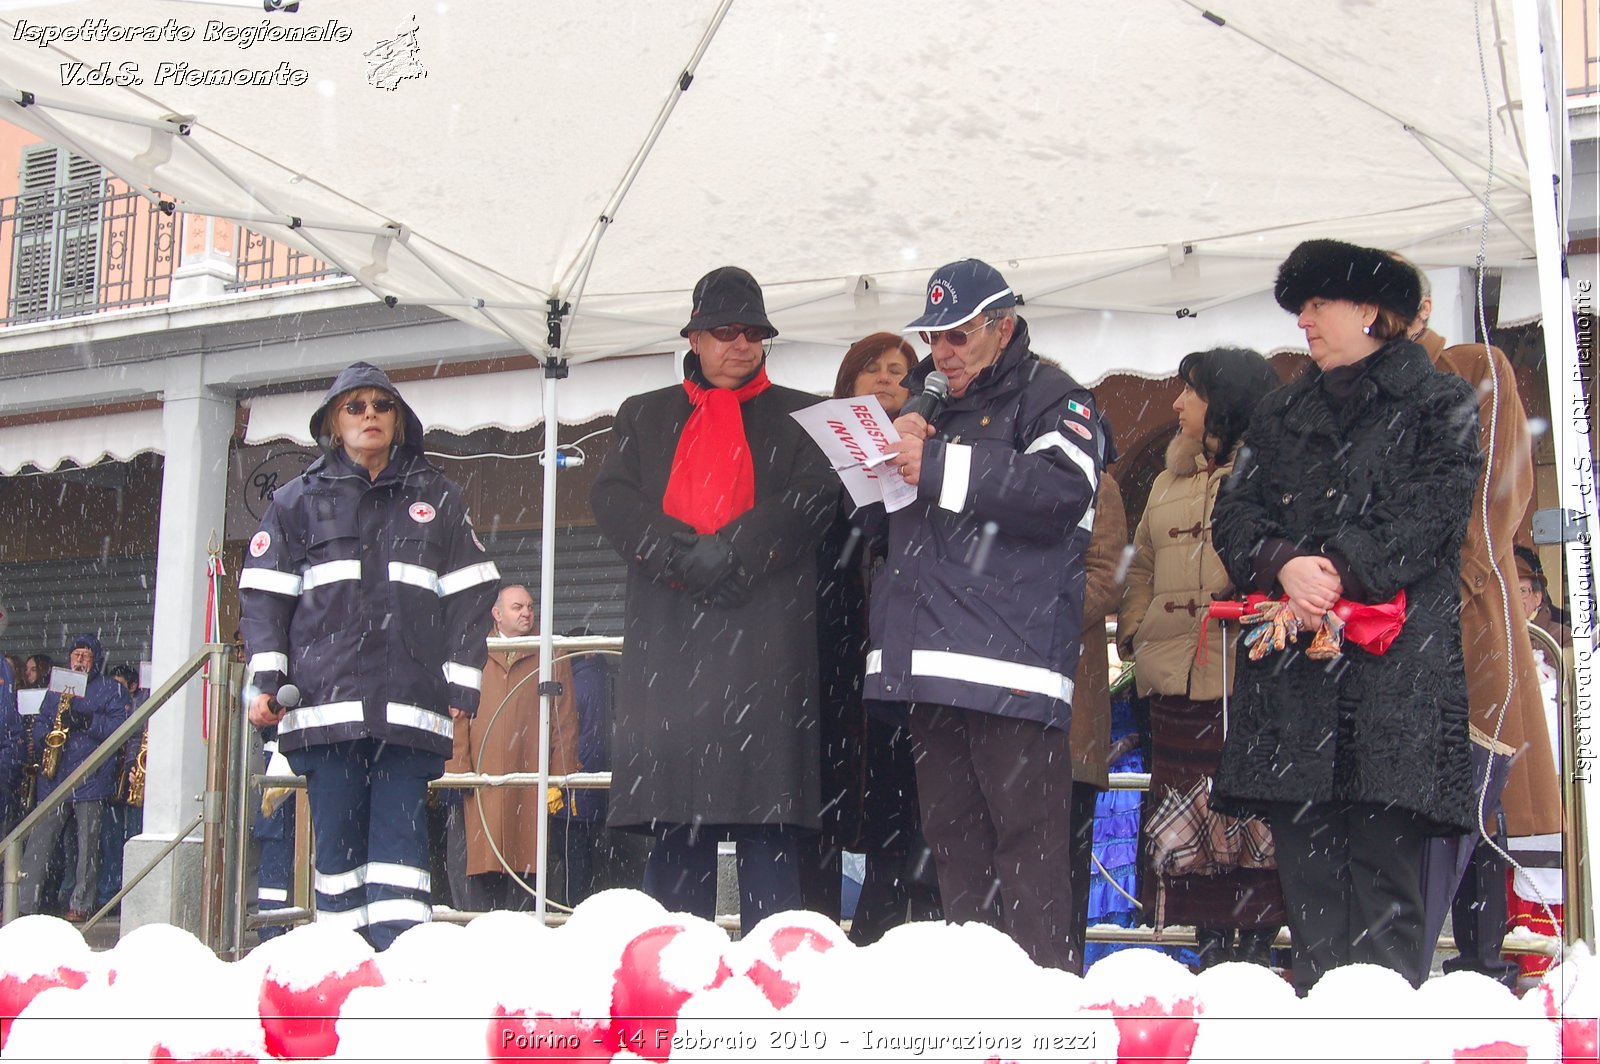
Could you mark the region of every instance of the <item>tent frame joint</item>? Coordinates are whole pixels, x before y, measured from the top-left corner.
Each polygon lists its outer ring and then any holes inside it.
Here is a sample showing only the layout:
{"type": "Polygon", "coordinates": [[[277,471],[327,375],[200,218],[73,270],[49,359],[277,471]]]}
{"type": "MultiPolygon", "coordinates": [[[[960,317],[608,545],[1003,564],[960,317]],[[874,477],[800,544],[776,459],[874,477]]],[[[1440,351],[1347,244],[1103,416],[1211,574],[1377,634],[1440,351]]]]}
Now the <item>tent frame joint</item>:
{"type": "MultiPolygon", "coordinates": [[[[571,304],[557,296],[553,296],[547,300],[547,345],[552,352],[559,352],[562,347],[562,321],[571,311],[571,304]]],[[[546,378],[552,377],[550,366],[559,359],[553,353],[546,361],[546,378]]],[[[559,360],[563,369],[558,377],[566,377],[565,360],[559,360]]]]}

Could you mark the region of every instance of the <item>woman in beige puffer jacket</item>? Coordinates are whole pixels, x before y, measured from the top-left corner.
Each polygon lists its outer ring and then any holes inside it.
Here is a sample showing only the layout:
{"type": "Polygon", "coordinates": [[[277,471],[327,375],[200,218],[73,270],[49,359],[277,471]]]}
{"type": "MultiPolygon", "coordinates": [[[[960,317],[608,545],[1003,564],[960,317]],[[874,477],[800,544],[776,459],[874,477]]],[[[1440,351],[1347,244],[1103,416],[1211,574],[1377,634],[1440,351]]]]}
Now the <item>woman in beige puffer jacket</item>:
{"type": "MultiPolygon", "coordinates": [[[[1181,430],[1167,450],[1165,470],[1157,477],[1133,539],[1135,553],[1128,572],[1117,626],[1120,654],[1133,657],[1139,694],[1149,699],[1152,737],[1149,815],[1170,791],[1181,795],[1215,771],[1223,740],[1224,654],[1230,681],[1234,673],[1234,638],[1226,641],[1220,624],[1203,624],[1213,596],[1230,591],[1230,580],[1211,542],[1210,517],[1220,487],[1232,471],[1235,450],[1256,404],[1279,383],[1269,363],[1253,350],[1222,348],[1187,355],[1178,369],[1185,388],[1174,404],[1181,430]],[[1207,646],[1198,646],[1203,628],[1207,646]]],[[[1164,882],[1166,922],[1195,926],[1202,968],[1229,959],[1267,963],[1271,943],[1284,919],[1282,896],[1275,870],[1236,870],[1221,875],[1167,877],[1164,882]]]]}

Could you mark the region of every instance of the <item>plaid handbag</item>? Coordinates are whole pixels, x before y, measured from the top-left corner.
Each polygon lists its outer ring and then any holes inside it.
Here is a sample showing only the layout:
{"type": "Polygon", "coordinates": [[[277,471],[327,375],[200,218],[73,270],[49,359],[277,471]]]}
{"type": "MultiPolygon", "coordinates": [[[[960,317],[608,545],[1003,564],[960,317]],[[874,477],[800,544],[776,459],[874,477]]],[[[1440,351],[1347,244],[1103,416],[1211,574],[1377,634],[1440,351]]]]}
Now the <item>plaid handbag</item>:
{"type": "Polygon", "coordinates": [[[1146,843],[1157,882],[1156,929],[1164,928],[1166,886],[1170,876],[1212,876],[1238,869],[1276,869],[1275,846],[1268,825],[1257,817],[1238,818],[1213,811],[1208,803],[1212,780],[1205,776],[1184,793],[1169,788],[1147,824],[1146,843]]]}

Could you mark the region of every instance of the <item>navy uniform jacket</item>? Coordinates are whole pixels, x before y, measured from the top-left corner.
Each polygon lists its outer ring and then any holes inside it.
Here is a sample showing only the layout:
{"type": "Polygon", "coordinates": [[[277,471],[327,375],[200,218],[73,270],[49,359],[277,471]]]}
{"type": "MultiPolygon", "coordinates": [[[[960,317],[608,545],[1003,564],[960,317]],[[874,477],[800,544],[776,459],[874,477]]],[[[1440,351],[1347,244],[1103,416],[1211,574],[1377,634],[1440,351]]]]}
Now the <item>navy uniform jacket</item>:
{"type": "MultiPolygon", "coordinates": [[[[374,482],[335,446],[275,494],[247,550],[240,581],[241,627],[259,690],[274,695],[288,681],[300,687],[301,701],[279,724],[279,746],[286,753],[313,746],[369,737],[450,756],[453,730],[448,707],[475,713],[487,650],[485,640],[500,575],[472,530],[460,489],[422,456],[422,423],[402,400],[407,439],[374,482]]],[[[377,387],[399,396],[382,371],[360,362],[341,373],[313,420],[313,432],[333,398],[353,388],[377,387]]]]}
{"type": "MultiPolygon", "coordinates": [[[[943,704],[1068,728],[1075,673],[1081,648],[1087,548],[1107,441],[1090,391],[1030,351],[1027,324],[1019,318],[1010,343],[937,418],[938,435],[926,442],[915,502],[888,516],[888,558],[874,579],[870,599],[872,642],[867,658],[864,697],[890,702],[943,704]]],[[[912,369],[913,391],[933,368],[931,357],[912,369]]],[[[864,516],[881,523],[882,506],[874,505],[864,516]]]]}

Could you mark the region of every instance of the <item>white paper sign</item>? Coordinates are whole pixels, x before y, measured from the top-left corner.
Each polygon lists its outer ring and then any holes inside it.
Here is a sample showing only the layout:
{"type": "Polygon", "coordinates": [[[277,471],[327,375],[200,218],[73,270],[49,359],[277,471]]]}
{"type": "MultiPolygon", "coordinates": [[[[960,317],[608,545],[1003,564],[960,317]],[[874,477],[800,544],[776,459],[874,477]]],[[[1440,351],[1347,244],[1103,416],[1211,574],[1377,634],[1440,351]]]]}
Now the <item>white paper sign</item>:
{"type": "Polygon", "coordinates": [[[144,690],[153,690],[153,663],[149,661],[141,661],[139,664],[139,687],[144,690]]]}
{"type": "Polygon", "coordinates": [[[59,694],[69,691],[76,696],[81,697],[86,696],[88,675],[59,667],[52,667],[49,689],[59,694]]]}
{"type": "Polygon", "coordinates": [[[892,468],[878,460],[889,445],[899,440],[899,436],[876,396],[828,400],[790,414],[821,447],[857,506],[881,502],[890,513],[908,505],[916,498],[916,488],[908,483],[892,468]]]}
{"type": "Polygon", "coordinates": [[[48,692],[43,689],[24,689],[17,692],[17,702],[19,714],[23,716],[37,716],[40,712],[44,699],[48,692]]]}

